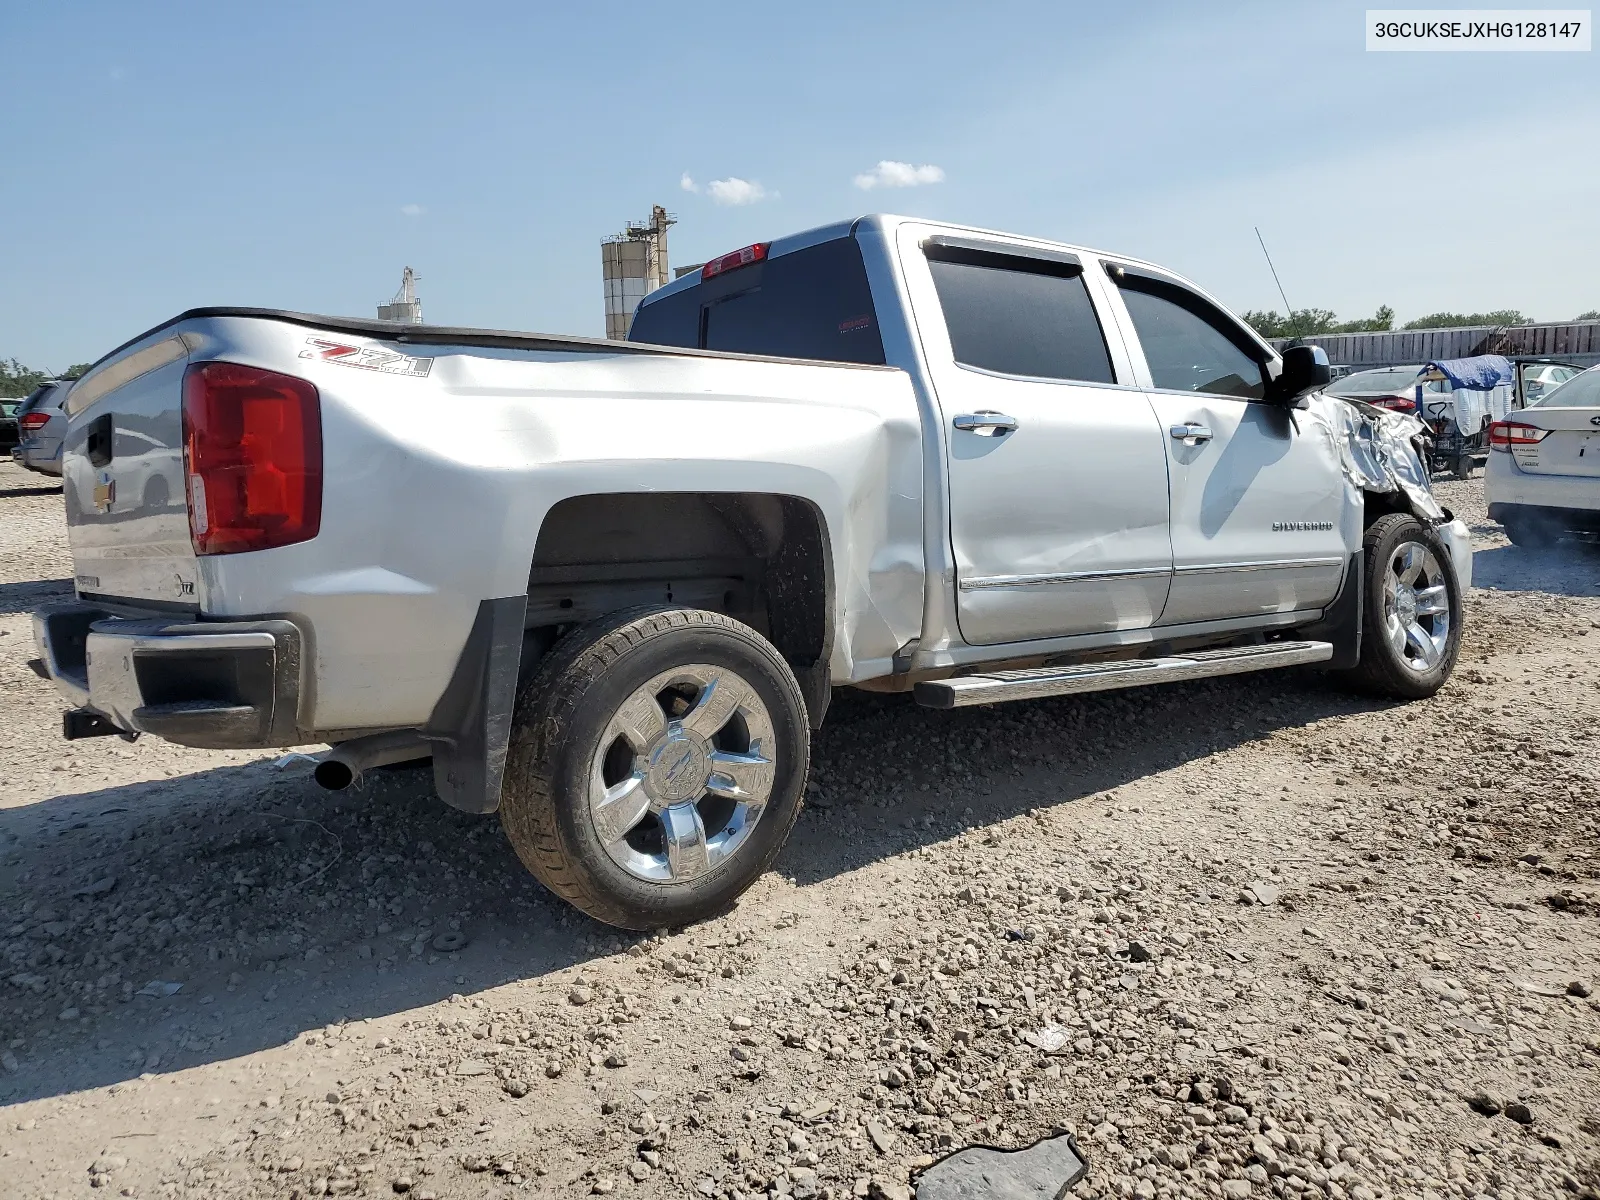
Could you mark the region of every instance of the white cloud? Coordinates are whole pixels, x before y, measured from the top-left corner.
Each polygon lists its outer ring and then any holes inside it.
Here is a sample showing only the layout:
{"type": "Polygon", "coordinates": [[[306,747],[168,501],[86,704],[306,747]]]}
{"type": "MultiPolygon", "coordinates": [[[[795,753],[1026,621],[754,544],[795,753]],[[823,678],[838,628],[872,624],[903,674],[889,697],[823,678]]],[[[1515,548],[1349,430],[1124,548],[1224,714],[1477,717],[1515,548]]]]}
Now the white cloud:
{"type": "Polygon", "coordinates": [[[890,160],[882,160],[870,171],[854,176],[854,186],[863,190],[870,190],[877,187],[911,187],[942,182],[945,177],[944,171],[936,165],[928,164],[918,165],[890,160]]]}
{"type": "Polygon", "coordinates": [[[699,186],[687,172],[684,172],[680,179],[680,188],[686,192],[697,193],[701,190],[699,186]]]}
{"type": "Polygon", "coordinates": [[[777,193],[769,193],[759,182],[751,181],[736,177],[710,181],[707,190],[712,199],[719,204],[736,206],[751,204],[775,196],[777,193]]]}
{"type": "Polygon", "coordinates": [[[426,208],[421,205],[413,203],[409,203],[402,206],[399,211],[404,215],[408,217],[418,217],[426,212],[426,208]]]}

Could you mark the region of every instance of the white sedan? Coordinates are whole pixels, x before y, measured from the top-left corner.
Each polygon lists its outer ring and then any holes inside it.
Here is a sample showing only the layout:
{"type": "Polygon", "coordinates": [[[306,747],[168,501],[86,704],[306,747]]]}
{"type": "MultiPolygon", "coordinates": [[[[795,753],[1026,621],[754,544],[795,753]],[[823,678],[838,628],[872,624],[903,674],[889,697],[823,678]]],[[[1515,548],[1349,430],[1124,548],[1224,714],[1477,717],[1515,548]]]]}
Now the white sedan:
{"type": "Polygon", "coordinates": [[[1511,541],[1521,546],[1543,546],[1566,534],[1600,534],[1600,367],[1593,367],[1548,391],[1528,407],[1490,425],[1488,433],[1490,451],[1484,480],[1490,518],[1501,523],[1511,541]]]}

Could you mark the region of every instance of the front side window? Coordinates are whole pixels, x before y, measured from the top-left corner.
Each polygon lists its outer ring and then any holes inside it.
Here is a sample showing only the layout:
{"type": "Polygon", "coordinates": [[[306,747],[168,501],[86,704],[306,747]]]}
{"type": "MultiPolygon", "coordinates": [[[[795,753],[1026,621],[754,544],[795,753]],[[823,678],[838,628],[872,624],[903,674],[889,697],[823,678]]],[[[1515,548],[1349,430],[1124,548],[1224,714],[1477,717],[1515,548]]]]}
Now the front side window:
{"type": "Polygon", "coordinates": [[[1105,383],[1115,382],[1108,351],[1079,267],[1071,264],[930,246],[929,264],[957,363],[999,373],[1045,379],[1105,383]]]}
{"type": "Polygon", "coordinates": [[[1250,400],[1261,400],[1265,394],[1265,376],[1261,363],[1224,331],[1226,318],[1199,299],[1173,286],[1140,280],[1135,282],[1130,274],[1121,284],[1121,294],[1140,341],[1155,388],[1222,395],[1250,400]]]}

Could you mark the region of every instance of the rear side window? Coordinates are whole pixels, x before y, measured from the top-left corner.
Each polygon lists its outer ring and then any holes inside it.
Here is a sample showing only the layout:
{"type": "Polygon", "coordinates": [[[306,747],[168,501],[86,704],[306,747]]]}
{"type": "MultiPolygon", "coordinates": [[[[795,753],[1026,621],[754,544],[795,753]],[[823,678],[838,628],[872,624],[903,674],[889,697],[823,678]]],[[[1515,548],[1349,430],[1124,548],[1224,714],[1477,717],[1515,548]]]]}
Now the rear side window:
{"type": "Polygon", "coordinates": [[[948,329],[955,360],[964,365],[1005,374],[1047,379],[1112,383],[1114,376],[1104,338],[1079,266],[947,247],[928,247],[929,265],[948,329]]]}
{"type": "Polygon", "coordinates": [[[1226,317],[1190,293],[1154,281],[1134,280],[1131,272],[1121,284],[1121,293],[1139,339],[1156,388],[1221,395],[1245,399],[1262,399],[1265,393],[1265,377],[1261,363],[1242,348],[1226,330],[1226,317]]]}
{"type": "Polygon", "coordinates": [[[837,362],[884,364],[884,352],[861,252],[854,238],[840,238],[729,271],[713,279],[640,307],[629,333],[629,341],[837,362]]]}
{"type": "Polygon", "coordinates": [[[21,400],[17,410],[19,415],[35,407],[56,388],[53,383],[46,383],[38,387],[21,400]]]}

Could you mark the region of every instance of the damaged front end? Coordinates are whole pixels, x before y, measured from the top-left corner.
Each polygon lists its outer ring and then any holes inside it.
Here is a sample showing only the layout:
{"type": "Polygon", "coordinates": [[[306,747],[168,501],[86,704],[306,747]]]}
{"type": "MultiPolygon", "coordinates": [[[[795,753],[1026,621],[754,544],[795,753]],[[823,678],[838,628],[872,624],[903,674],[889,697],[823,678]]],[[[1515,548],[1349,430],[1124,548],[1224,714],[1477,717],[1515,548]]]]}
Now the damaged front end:
{"type": "Polygon", "coordinates": [[[1425,445],[1428,429],[1417,417],[1338,397],[1339,403],[1329,406],[1338,423],[1336,440],[1346,478],[1363,491],[1380,494],[1403,493],[1416,517],[1432,525],[1451,520],[1450,515],[1439,505],[1430,488],[1425,445]]]}
{"type": "Polygon", "coordinates": [[[1347,484],[1356,493],[1395,497],[1405,509],[1436,531],[1449,551],[1453,568],[1463,596],[1470,585],[1472,572],[1470,533],[1462,522],[1440,505],[1431,490],[1426,441],[1429,431],[1419,418],[1346,398],[1322,395],[1312,409],[1329,422],[1347,484]]]}

